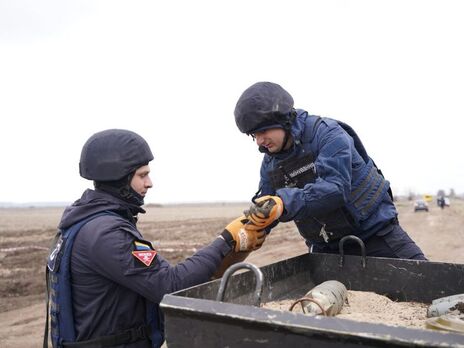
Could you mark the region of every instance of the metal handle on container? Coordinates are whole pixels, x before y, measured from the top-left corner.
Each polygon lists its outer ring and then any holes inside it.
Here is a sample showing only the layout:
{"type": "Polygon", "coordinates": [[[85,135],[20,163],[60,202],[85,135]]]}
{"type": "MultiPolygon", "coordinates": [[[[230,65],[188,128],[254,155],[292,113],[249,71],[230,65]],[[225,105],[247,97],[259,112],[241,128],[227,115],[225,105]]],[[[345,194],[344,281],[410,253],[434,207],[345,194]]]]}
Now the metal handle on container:
{"type": "Polygon", "coordinates": [[[252,264],[244,262],[239,262],[229,267],[225,272],[221,280],[216,300],[219,301],[223,301],[225,290],[229,280],[230,276],[238,270],[246,268],[254,272],[256,279],[256,287],[254,293],[254,305],[259,307],[261,302],[261,297],[263,289],[263,275],[260,269],[256,266],[252,264]]]}
{"type": "Polygon", "coordinates": [[[344,250],[343,248],[345,241],[349,240],[353,240],[357,242],[360,245],[362,257],[362,267],[366,269],[366,252],[364,243],[359,237],[352,235],[347,235],[342,238],[339,243],[339,247],[340,259],[339,263],[340,267],[343,267],[344,261],[344,250]]]}

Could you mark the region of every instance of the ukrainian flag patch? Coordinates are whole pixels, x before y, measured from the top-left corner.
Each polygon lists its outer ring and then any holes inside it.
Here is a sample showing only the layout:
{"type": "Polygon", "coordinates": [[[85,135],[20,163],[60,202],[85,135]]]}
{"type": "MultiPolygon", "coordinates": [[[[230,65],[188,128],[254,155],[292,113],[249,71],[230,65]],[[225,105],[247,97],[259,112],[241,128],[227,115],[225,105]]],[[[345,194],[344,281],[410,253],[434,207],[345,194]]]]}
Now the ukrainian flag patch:
{"type": "Polygon", "coordinates": [[[153,248],[149,244],[136,241],[134,242],[135,248],[135,250],[152,250],[153,248]]]}
{"type": "Polygon", "coordinates": [[[133,256],[147,266],[150,266],[157,253],[152,247],[151,245],[146,243],[135,241],[134,243],[135,249],[136,250],[132,251],[133,256]]]}

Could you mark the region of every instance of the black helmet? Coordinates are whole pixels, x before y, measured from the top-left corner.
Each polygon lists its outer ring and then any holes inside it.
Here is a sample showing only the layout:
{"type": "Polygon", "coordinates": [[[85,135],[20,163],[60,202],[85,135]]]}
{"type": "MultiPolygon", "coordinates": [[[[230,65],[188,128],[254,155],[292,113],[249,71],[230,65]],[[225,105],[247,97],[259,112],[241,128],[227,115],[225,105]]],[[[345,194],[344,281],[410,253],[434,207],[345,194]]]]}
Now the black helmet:
{"type": "Polygon", "coordinates": [[[111,181],[120,180],[142,166],[153,160],[153,155],[146,141],[139,135],[131,131],[119,129],[111,129],[99,132],[91,136],[84,145],[82,151],[79,165],[80,175],[85,178],[96,181],[111,181]]]}
{"type": "Polygon", "coordinates": [[[278,84],[267,82],[258,82],[246,89],[240,97],[236,105],[234,113],[237,126],[242,133],[250,134],[258,131],[276,127],[280,127],[289,130],[294,119],[293,107],[294,103],[292,96],[278,84]]]}

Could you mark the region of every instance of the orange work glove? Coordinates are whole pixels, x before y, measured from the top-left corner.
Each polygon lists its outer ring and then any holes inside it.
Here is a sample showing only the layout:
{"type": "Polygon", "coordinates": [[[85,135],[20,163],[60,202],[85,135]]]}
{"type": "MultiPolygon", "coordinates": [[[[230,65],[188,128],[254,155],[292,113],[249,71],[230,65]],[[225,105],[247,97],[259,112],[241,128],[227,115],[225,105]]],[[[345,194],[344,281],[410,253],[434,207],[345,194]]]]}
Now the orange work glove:
{"type": "Polygon", "coordinates": [[[277,196],[273,196],[267,195],[259,198],[255,200],[254,204],[252,204],[248,210],[244,212],[245,216],[249,219],[249,224],[253,226],[252,228],[259,229],[263,229],[270,225],[275,221],[280,218],[283,212],[284,207],[282,199],[277,196]]]}
{"type": "Polygon", "coordinates": [[[225,229],[221,234],[222,238],[232,246],[235,252],[251,251],[259,249],[264,242],[266,236],[265,231],[260,230],[256,230],[256,228],[250,228],[249,220],[243,215],[228,224],[225,229]]]}

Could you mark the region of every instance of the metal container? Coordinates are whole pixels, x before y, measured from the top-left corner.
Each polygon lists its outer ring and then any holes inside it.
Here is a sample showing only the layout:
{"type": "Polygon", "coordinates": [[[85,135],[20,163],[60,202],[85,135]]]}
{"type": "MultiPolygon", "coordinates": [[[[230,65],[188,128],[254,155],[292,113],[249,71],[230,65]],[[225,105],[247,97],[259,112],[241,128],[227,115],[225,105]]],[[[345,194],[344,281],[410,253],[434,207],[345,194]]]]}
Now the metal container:
{"type": "MultiPolygon", "coordinates": [[[[231,276],[221,301],[217,301],[220,279],[167,295],[162,299],[161,308],[165,316],[165,329],[167,345],[171,348],[182,347],[281,347],[285,346],[334,347],[464,347],[464,335],[430,330],[388,326],[381,324],[363,323],[335,317],[311,316],[299,313],[277,311],[256,307],[257,278],[254,272],[247,271],[231,276]]],[[[464,264],[439,263],[435,262],[353,256],[344,256],[342,251],[341,255],[327,254],[306,254],[262,267],[262,292],[258,298],[264,302],[298,298],[304,296],[309,288],[328,280],[337,280],[345,284],[348,290],[369,291],[384,295],[395,301],[415,301],[429,304],[436,298],[462,293],[464,289],[464,264]]]]}

